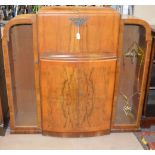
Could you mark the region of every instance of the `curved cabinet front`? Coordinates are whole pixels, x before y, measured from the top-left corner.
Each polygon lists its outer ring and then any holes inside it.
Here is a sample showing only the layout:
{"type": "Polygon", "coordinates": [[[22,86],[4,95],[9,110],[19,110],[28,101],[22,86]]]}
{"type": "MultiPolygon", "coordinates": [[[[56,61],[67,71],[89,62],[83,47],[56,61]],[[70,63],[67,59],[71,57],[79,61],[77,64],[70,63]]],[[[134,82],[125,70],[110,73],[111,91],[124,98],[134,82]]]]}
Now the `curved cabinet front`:
{"type": "Polygon", "coordinates": [[[113,95],[115,76],[116,59],[92,60],[57,60],[41,59],[40,63],[41,67],[41,91],[42,113],[42,126],[44,134],[48,134],[72,136],[90,135],[93,134],[109,132],[110,130],[113,95]]]}

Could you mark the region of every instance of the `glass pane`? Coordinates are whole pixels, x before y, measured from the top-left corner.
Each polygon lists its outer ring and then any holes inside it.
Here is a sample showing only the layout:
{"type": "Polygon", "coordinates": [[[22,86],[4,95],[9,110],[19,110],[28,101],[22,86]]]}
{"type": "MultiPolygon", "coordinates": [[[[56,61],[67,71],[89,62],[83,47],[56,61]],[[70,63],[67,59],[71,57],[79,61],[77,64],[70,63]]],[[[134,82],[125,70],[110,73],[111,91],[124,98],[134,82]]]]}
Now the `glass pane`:
{"type": "Polygon", "coordinates": [[[12,27],[10,31],[10,43],[9,43],[11,51],[9,49],[10,53],[10,64],[12,80],[13,98],[14,109],[15,113],[14,112],[15,118],[15,125],[18,126],[36,126],[37,124],[37,117],[36,98],[35,89],[34,68],[34,63],[33,46],[32,25],[19,25],[12,27]]]}
{"type": "Polygon", "coordinates": [[[139,106],[140,91],[141,87],[143,73],[145,54],[146,45],[145,38],[145,30],[143,27],[136,25],[125,25],[124,29],[124,31],[123,53],[120,62],[121,60],[120,73],[118,88],[118,95],[116,107],[115,120],[115,124],[119,125],[119,124],[123,125],[123,124],[127,125],[128,124],[135,124],[137,120],[137,114],[139,106]]]}

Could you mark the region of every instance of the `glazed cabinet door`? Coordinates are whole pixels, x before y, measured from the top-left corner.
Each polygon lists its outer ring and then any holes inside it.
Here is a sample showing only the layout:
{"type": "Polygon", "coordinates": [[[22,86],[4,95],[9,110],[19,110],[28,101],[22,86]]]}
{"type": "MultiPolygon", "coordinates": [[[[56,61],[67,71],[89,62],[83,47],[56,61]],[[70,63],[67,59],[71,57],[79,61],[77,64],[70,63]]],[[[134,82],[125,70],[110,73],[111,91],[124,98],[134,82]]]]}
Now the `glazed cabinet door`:
{"type": "Polygon", "coordinates": [[[108,60],[81,60],[77,61],[65,60],[55,60],[41,59],[41,91],[42,113],[42,121],[43,133],[68,133],[72,134],[85,132],[85,133],[101,131],[103,132],[107,132],[110,130],[113,95],[115,76],[116,59],[108,60]]]}
{"type": "Polygon", "coordinates": [[[11,35],[10,39],[11,41],[12,51],[10,52],[11,68],[11,72],[13,81],[12,81],[14,97],[15,118],[15,122],[16,126],[23,126],[21,125],[30,126],[35,126],[37,122],[36,107],[36,99],[34,77],[34,61],[33,50],[32,33],[32,29],[31,25],[24,25],[20,26],[16,26],[13,28],[11,28],[11,35]]]}
{"type": "Polygon", "coordinates": [[[116,97],[113,116],[113,128],[115,129],[128,130],[135,130],[139,129],[140,122],[142,111],[144,100],[144,95],[146,88],[146,84],[148,68],[148,63],[150,58],[151,36],[151,32],[148,25],[142,21],[139,21],[140,25],[134,24],[138,22],[138,20],[134,21],[135,20],[127,21],[129,20],[125,21],[127,22],[124,26],[123,40],[122,53],[120,53],[120,58],[118,64],[119,68],[118,69],[118,77],[117,90],[115,95],[116,97]]]}
{"type": "Polygon", "coordinates": [[[36,53],[35,30],[35,16],[31,15],[23,15],[10,21],[6,26],[4,30],[3,45],[4,50],[5,70],[7,86],[8,100],[9,101],[10,117],[11,132],[20,133],[22,132],[27,133],[38,132],[40,131],[39,110],[39,99],[37,77],[37,71],[36,69],[38,64],[35,63],[36,57],[36,53]]]}

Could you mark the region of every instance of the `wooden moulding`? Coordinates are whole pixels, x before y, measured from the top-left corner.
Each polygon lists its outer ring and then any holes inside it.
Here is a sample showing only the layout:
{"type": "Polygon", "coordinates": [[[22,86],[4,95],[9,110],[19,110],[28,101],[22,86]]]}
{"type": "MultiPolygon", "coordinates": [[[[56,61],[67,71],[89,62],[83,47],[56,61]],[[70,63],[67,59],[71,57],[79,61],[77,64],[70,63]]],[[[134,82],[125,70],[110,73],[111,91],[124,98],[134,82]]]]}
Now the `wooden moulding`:
{"type": "Polygon", "coordinates": [[[9,21],[9,23],[5,26],[3,36],[3,45],[4,59],[4,63],[6,79],[7,91],[9,108],[10,110],[10,124],[11,132],[29,133],[41,132],[41,125],[40,106],[40,102],[39,83],[39,69],[38,60],[37,41],[37,34],[36,19],[36,15],[20,15],[15,18],[9,21]],[[9,59],[9,51],[8,46],[9,36],[9,32],[12,27],[16,25],[20,25],[24,24],[32,24],[33,28],[33,48],[34,54],[35,72],[35,88],[37,96],[36,95],[37,103],[37,126],[32,127],[26,126],[16,126],[15,123],[15,115],[13,99],[12,85],[11,72],[10,64],[9,59]]]}
{"type": "Polygon", "coordinates": [[[119,57],[122,57],[123,53],[122,49],[123,45],[123,35],[122,35],[124,30],[124,26],[127,25],[138,25],[144,27],[144,28],[146,32],[146,52],[145,58],[143,75],[142,80],[141,88],[140,93],[141,93],[140,97],[139,104],[138,112],[136,122],[135,124],[116,124],[115,121],[116,106],[117,102],[118,92],[119,83],[120,71],[120,61],[118,61],[117,66],[116,81],[115,90],[114,101],[113,110],[112,125],[111,127],[112,131],[128,131],[139,130],[140,128],[140,123],[142,114],[142,110],[144,102],[144,99],[146,88],[147,79],[148,71],[149,64],[151,52],[151,45],[152,41],[151,32],[151,28],[148,23],[143,20],[134,18],[125,18],[127,19],[122,19],[121,27],[120,31],[119,48],[118,53],[119,57]]]}

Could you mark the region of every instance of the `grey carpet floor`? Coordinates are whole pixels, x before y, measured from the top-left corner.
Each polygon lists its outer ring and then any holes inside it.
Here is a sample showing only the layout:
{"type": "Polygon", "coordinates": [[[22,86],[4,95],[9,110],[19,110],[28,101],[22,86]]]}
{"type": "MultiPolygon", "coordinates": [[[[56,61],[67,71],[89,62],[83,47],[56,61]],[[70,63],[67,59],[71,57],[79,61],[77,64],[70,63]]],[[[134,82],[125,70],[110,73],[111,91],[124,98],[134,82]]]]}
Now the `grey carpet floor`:
{"type": "Polygon", "coordinates": [[[71,138],[63,138],[57,137],[43,136],[40,134],[11,134],[7,131],[6,136],[2,137],[0,137],[0,150],[4,149],[8,150],[13,149],[31,149],[29,150],[38,149],[58,150],[67,149],[73,150],[76,149],[84,150],[83,149],[91,150],[90,149],[96,150],[100,149],[105,150],[119,150],[117,149],[126,150],[126,149],[133,150],[143,150],[143,148],[133,133],[112,133],[109,135],[100,136],[94,137],[71,138]]]}

